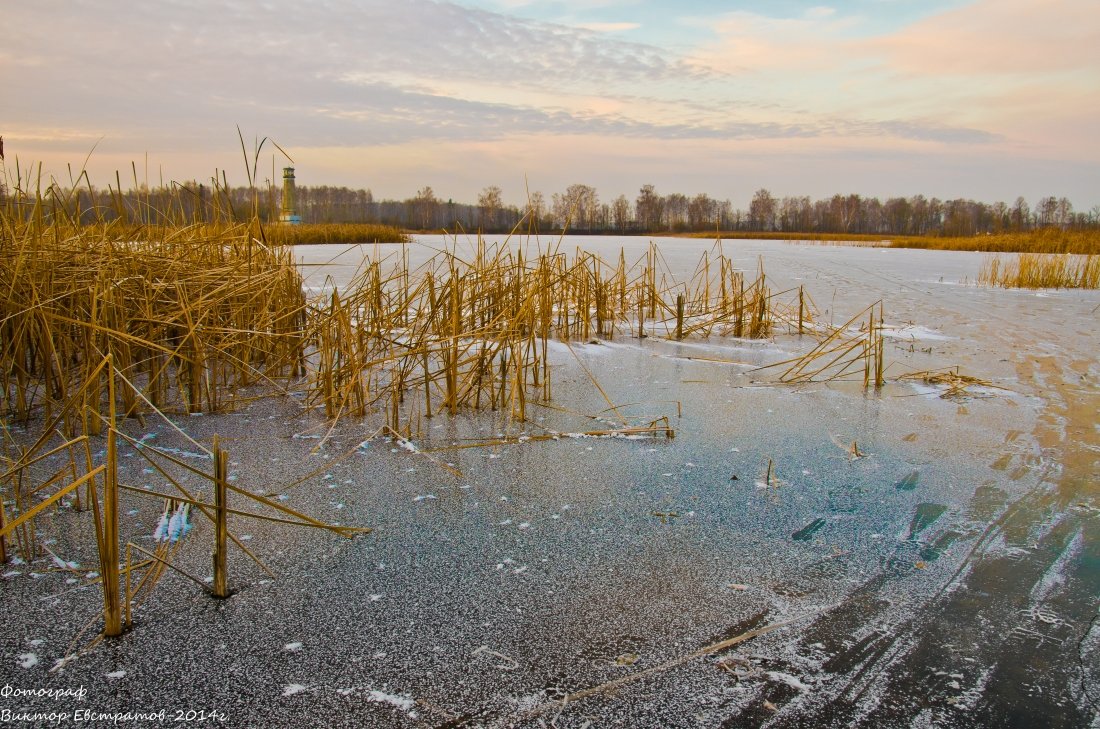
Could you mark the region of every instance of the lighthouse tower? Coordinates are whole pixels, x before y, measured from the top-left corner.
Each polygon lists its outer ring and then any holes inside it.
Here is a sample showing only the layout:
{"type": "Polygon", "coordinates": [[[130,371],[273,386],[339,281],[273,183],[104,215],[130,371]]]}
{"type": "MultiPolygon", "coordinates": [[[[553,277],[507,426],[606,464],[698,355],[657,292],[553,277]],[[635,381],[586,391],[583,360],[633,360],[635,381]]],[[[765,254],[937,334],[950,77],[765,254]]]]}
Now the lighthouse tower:
{"type": "Polygon", "coordinates": [[[297,214],[296,207],[295,180],[294,167],[287,167],[283,169],[283,185],[280,215],[280,222],[288,224],[301,224],[301,217],[297,214]]]}

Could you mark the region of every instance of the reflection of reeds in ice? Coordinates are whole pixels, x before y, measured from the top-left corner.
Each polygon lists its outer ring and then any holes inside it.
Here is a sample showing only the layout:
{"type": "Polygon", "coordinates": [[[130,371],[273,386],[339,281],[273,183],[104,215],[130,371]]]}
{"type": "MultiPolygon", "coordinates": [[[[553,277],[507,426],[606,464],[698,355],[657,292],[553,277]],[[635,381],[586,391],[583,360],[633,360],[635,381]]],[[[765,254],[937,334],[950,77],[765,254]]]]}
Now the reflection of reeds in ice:
{"type": "Polygon", "coordinates": [[[978,283],[1007,288],[1078,288],[1093,289],[1100,288],[1100,256],[1092,255],[1083,256],[1066,254],[1019,253],[1012,257],[992,256],[983,261],[978,277],[978,283]]]}

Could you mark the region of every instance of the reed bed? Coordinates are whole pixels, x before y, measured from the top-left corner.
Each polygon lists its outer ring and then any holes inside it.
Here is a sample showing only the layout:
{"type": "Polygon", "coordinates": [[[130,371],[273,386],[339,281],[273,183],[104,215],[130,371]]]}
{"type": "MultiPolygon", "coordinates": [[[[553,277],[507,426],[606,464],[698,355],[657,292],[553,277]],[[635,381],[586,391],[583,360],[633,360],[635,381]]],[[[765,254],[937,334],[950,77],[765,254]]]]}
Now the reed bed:
{"type": "MultiPolygon", "coordinates": [[[[752,281],[717,249],[706,253],[690,282],[676,282],[655,245],[629,265],[623,252],[611,262],[581,250],[569,255],[555,247],[532,252],[478,240],[471,255],[450,247],[414,270],[406,253],[364,262],[351,284],[308,302],[290,248],[259,222],[144,223],[123,217],[77,225],[79,200],[56,195],[21,196],[0,211],[0,456],[0,559],[16,553],[31,563],[46,549],[35,522],[45,511],[67,508],[89,513],[103,593],[102,635],[118,635],[132,623],[132,611],[168,571],[180,573],[220,598],[229,595],[226,553],[229,543],[266,568],[230,531],[227,517],[264,519],[351,536],[363,530],[326,525],[265,496],[235,487],[226,478],[227,453],[217,443],[193,446],[209,464],[197,467],[126,434],[126,420],[228,411],[255,398],[294,392],[333,423],[346,416],[376,419],[402,445],[421,432],[421,419],[465,409],[503,410],[511,420],[525,422],[529,405],[552,400],[550,352],[555,343],[585,342],[619,336],[683,338],[716,334],[754,338],[769,337],[775,327],[813,328],[813,304],[799,291],[797,304],[780,305],[761,269],[752,281]],[[165,537],[149,550],[118,532],[122,496],[161,500],[165,537]],[[209,586],[174,563],[193,517],[209,520],[214,540],[213,585],[209,586]],[[116,444],[126,440],[163,478],[160,490],[120,482],[116,444]],[[106,441],[106,461],[96,465],[91,444],[106,441]],[[7,427],[12,421],[32,430],[16,439],[7,427]],[[186,488],[181,473],[199,477],[203,486],[186,488]]],[[[625,420],[619,428],[531,437],[534,442],[565,437],[674,437],[667,419],[634,424],[625,420]]]]}
{"type": "Polygon", "coordinates": [[[1100,254],[1100,230],[1063,230],[1059,228],[1048,227],[1031,231],[959,237],[921,236],[905,236],[892,238],[892,246],[897,247],[943,250],[956,250],[1003,253],[1062,254],[1093,255],[1100,254]]]}
{"type": "MultiPolygon", "coordinates": [[[[967,236],[944,236],[934,235],[912,236],[901,235],[821,233],[809,232],[749,231],[719,232],[718,237],[727,240],[775,240],[806,244],[905,248],[1010,253],[1066,253],[1082,255],[1100,255],[1100,230],[1065,230],[1049,227],[1029,231],[967,236]]],[[[715,233],[679,234],[685,237],[702,238],[714,238],[715,233]]]]}
{"type": "Polygon", "coordinates": [[[704,254],[691,280],[676,282],[656,246],[651,245],[639,259],[628,264],[623,251],[611,262],[579,249],[571,255],[553,247],[533,251],[477,239],[468,254],[450,245],[417,269],[409,268],[407,251],[377,260],[365,259],[358,273],[343,290],[332,290],[308,306],[305,335],[309,345],[307,404],[322,409],[328,419],[384,413],[388,427],[408,438],[420,432],[421,419],[462,409],[505,411],[513,419],[524,422],[529,403],[552,399],[550,350],[555,343],[613,340],[616,336],[684,338],[717,335],[751,338],[768,338],[778,325],[799,332],[814,330],[815,306],[800,288],[774,294],[768,289],[762,268],[751,282],[717,248],[704,254]],[[789,293],[793,303],[782,305],[777,297],[789,293]]]}
{"type": "MultiPolygon", "coordinates": [[[[141,387],[123,389],[121,406],[126,416],[138,415],[152,407],[168,411],[218,412],[231,407],[241,388],[259,381],[290,378],[299,370],[304,346],[300,328],[306,302],[289,252],[247,239],[243,232],[210,238],[201,227],[183,229],[167,239],[154,241],[118,239],[107,235],[109,229],[93,232],[64,230],[55,225],[40,233],[27,226],[0,250],[0,411],[25,422],[36,408],[43,408],[47,418],[90,374],[106,354],[111,353],[120,376],[141,387]]],[[[80,407],[73,415],[84,419],[84,429],[69,420],[63,424],[66,432],[99,432],[99,424],[80,407]]],[[[86,406],[99,411],[103,383],[84,388],[86,406]]]]}
{"type": "Polygon", "coordinates": [[[1087,255],[1020,253],[1013,257],[993,256],[983,261],[978,277],[978,283],[1006,288],[1072,288],[1093,289],[1100,288],[1100,255],[1087,255]]]}
{"type": "Polygon", "coordinates": [[[668,233],[661,234],[677,237],[702,238],[719,238],[725,240],[770,240],[805,243],[838,244],[836,245],[862,244],[870,246],[889,245],[889,238],[879,234],[853,233],[827,233],[807,231],[721,231],[717,233],[712,232],[668,233]]]}
{"type": "Polygon", "coordinates": [[[282,245],[300,245],[333,243],[338,244],[379,243],[409,243],[410,237],[398,229],[391,226],[365,223],[326,223],[308,224],[293,225],[269,225],[265,227],[266,240],[269,244],[282,245]]]}

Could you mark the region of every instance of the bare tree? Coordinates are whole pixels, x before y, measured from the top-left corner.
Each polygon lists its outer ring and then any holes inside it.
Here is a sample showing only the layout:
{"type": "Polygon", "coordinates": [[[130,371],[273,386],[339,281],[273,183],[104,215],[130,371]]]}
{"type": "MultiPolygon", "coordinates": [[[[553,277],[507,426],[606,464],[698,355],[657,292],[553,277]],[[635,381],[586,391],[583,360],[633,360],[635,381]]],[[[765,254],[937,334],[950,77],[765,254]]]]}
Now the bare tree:
{"type": "Polygon", "coordinates": [[[590,230],[595,229],[598,212],[598,196],[595,188],[582,184],[573,184],[562,194],[554,193],[552,200],[552,208],[555,225],[561,228],[569,227],[573,229],[590,230]]]}
{"type": "Polygon", "coordinates": [[[1010,224],[1012,229],[1018,232],[1026,230],[1029,226],[1030,220],[1030,210],[1028,204],[1024,198],[1020,195],[1015,201],[1010,212],[1010,224]]]}
{"type": "Polygon", "coordinates": [[[689,228],[694,231],[706,230],[717,226],[718,204],[708,195],[703,193],[697,195],[690,200],[687,211],[689,228]]]}
{"type": "Polygon", "coordinates": [[[638,196],[635,201],[636,217],[643,231],[652,232],[660,228],[662,220],[663,208],[663,200],[652,184],[646,184],[641,188],[638,196]]]}
{"type": "Polygon", "coordinates": [[[481,210],[481,228],[488,230],[493,230],[497,228],[498,224],[498,212],[502,206],[502,190],[497,186],[494,185],[484,188],[478,197],[478,204],[481,210]]]}
{"type": "Polygon", "coordinates": [[[422,230],[428,230],[435,227],[439,206],[439,202],[430,186],[426,186],[417,192],[416,196],[410,201],[416,225],[422,230]]]}
{"type": "Polygon", "coordinates": [[[530,220],[529,224],[534,226],[536,230],[540,227],[546,214],[546,203],[543,193],[538,191],[529,194],[526,208],[526,212],[530,220]]]}
{"type": "Polygon", "coordinates": [[[616,230],[620,232],[625,232],[631,221],[631,206],[629,200],[623,195],[621,195],[611,203],[611,211],[613,223],[616,230]]]}
{"type": "Polygon", "coordinates": [[[1073,218],[1073,207],[1071,202],[1065,196],[1058,199],[1055,210],[1055,224],[1064,230],[1071,226],[1073,218]]]}
{"type": "Polygon", "coordinates": [[[775,224],[777,201],[767,189],[761,187],[753,196],[749,209],[750,227],[754,230],[774,230],[775,224]]]}
{"type": "Polygon", "coordinates": [[[1056,221],[1058,202],[1054,196],[1041,198],[1035,209],[1036,223],[1038,227],[1048,227],[1054,225],[1056,221]]]}
{"type": "Polygon", "coordinates": [[[674,231],[680,231],[684,229],[687,222],[689,203],[688,199],[683,193],[672,193],[665,197],[665,214],[669,228],[674,231]]]}

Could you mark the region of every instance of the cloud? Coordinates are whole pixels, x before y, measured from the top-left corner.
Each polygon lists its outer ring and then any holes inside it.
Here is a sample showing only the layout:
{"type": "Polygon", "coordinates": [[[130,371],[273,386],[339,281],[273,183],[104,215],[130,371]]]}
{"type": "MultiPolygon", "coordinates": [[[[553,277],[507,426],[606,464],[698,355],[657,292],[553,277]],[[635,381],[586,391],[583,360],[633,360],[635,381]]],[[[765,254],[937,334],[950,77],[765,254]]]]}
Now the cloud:
{"type": "Polygon", "coordinates": [[[589,22],[585,23],[577,23],[575,27],[600,33],[610,33],[619,32],[637,29],[642,26],[638,23],[630,22],[589,22]]]}
{"type": "MultiPolygon", "coordinates": [[[[5,7],[5,25],[16,29],[0,49],[0,85],[5,95],[3,130],[8,148],[77,161],[103,136],[96,157],[139,159],[147,149],[174,161],[201,160],[201,166],[172,174],[205,175],[212,150],[240,157],[235,128],[274,139],[305,160],[311,150],[344,150],[368,158],[370,149],[400,150],[421,166],[443,150],[476,150],[497,167],[476,166],[488,185],[518,138],[561,149],[554,140],[604,140],[608,155],[577,155],[577,179],[600,166],[631,170],[664,145],[702,156],[679,160],[686,170],[711,168],[706,146],[807,153],[840,144],[851,155],[887,148],[918,149],[935,160],[979,150],[1053,158],[1097,158],[1089,129],[1100,114],[1097,21],[1088,11],[1091,0],[977,0],[883,33],[879,21],[850,13],[851,3],[812,7],[785,18],[740,11],[685,19],[674,35],[678,44],[690,36],[696,46],[670,48],[628,41],[620,32],[654,25],[655,2],[628,8],[626,0],[599,14],[587,14],[581,1],[537,8],[569,20],[569,24],[535,20],[442,0],[328,0],[322,4],[272,0],[264,5],[216,0],[168,0],[123,8],[90,0],[44,0],[5,7]]],[[[680,22],[670,14],[658,16],[670,28],[680,22]]]]}
{"type": "Polygon", "coordinates": [[[815,6],[806,10],[805,17],[811,19],[821,19],[831,17],[836,14],[836,9],[831,7],[823,6],[815,6]]]}
{"type": "Polygon", "coordinates": [[[691,59],[703,67],[738,75],[774,72],[793,69],[816,74],[837,69],[847,59],[839,52],[841,43],[859,26],[860,18],[851,16],[840,16],[831,8],[812,8],[798,17],[776,17],[748,11],[727,12],[715,18],[702,17],[686,18],[682,22],[711,30],[717,38],[695,49],[691,59]]]}
{"type": "Polygon", "coordinates": [[[919,76],[932,74],[1004,76],[1072,72],[1089,73],[1095,80],[1100,72],[1100,13],[1094,0],[981,0],[927,18],[892,34],[854,44],[853,48],[881,57],[892,69],[919,76]]]}
{"type": "Polygon", "coordinates": [[[58,126],[90,123],[134,135],[185,118],[189,127],[278,118],[302,109],[380,108],[363,94],[381,92],[389,101],[408,101],[387,90],[397,85],[433,91],[416,103],[428,124],[434,107],[422,100],[433,99],[445,123],[463,89],[479,88],[482,101],[506,103],[514,94],[530,92],[607,95],[609,90],[683,81],[706,74],[657,47],[611,39],[606,33],[533,21],[434,0],[374,1],[330,0],[321,13],[315,5],[284,1],[257,7],[250,3],[226,4],[209,0],[186,3],[144,3],[112,13],[95,3],[75,1],[71,4],[47,0],[32,7],[22,4],[6,10],[6,25],[22,29],[11,37],[0,74],[8,98],[35,100],[34,105],[6,104],[16,122],[49,115],[58,126]],[[18,59],[36,59],[46,55],[51,63],[34,65],[18,59]]]}

